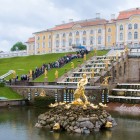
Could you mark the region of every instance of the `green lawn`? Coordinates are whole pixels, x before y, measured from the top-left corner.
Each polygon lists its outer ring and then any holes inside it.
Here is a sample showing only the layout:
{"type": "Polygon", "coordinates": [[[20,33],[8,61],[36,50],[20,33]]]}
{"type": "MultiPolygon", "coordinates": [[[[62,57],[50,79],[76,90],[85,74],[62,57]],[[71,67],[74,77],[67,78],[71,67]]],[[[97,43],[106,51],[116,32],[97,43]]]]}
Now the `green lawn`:
{"type": "Polygon", "coordinates": [[[22,99],[22,96],[21,96],[17,93],[12,90],[11,88],[7,87],[0,87],[0,97],[5,97],[9,99],[22,99]]]}
{"type": "MultiPolygon", "coordinates": [[[[33,70],[37,67],[43,66],[42,65],[43,63],[47,63],[56,61],[57,60],[61,57],[65,55],[66,54],[68,53],[60,53],[58,54],[54,53],[56,54],[51,54],[39,55],[35,55],[23,57],[6,58],[0,59],[0,76],[6,73],[10,70],[15,70],[17,75],[20,77],[20,75],[24,74],[28,74],[28,73],[30,69],[33,70]]],[[[12,74],[10,78],[9,76],[7,79],[12,78],[12,74]]]]}
{"type": "MultiPolygon", "coordinates": [[[[48,80],[49,82],[53,82],[55,79],[55,75],[54,74],[56,70],[57,69],[59,74],[59,77],[63,75],[65,72],[66,71],[72,70],[71,69],[71,63],[69,63],[64,66],[65,67],[60,68],[55,68],[51,70],[48,71],[48,80]]],[[[83,58],[77,58],[79,59],[75,59],[70,62],[74,62],[74,66],[77,67],[78,65],[83,63],[83,58]]],[[[43,82],[44,80],[44,75],[41,75],[40,77],[34,80],[34,82],[43,82]]],[[[109,51],[103,50],[105,51],[97,51],[97,55],[100,56],[104,55],[109,51]]],[[[87,55],[87,59],[91,59],[89,58],[94,55],[94,52],[93,51],[91,52],[87,55]]]]}

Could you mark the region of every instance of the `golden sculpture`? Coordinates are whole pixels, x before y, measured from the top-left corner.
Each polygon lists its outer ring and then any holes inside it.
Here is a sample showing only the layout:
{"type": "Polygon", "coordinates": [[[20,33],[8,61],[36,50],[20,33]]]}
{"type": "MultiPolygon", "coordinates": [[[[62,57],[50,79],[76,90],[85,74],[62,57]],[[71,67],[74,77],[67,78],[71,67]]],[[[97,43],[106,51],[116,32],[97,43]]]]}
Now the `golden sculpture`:
{"type": "Polygon", "coordinates": [[[91,70],[92,74],[91,72],[91,78],[94,78],[94,69],[91,70]]]}
{"type": "Polygon", "coordinates": [[[53,130],[59,130],[60,128],[60,124],[59,123],[55,123],[53,127],[53,130]]]}
{"type": "Polygon", "coordinates": [[[58,71],[56,69],[55,73],[55,77],[57,80],[58,76],[58,71]]]}
{"type": "Polygon", "coordinates": [[[105,64],[105,69],[108,69],[108,61],[106,61],[105,64]]]}
{"type": "Polygon", "coordinates": [[[12,74],[14,79],[16,78],[16,71],[14,70],[12,74]]]}
{"type": "Polygon", "coordinates": [[[42,88],[42,90],[39,96],[44,97],[46,96],[45,92],[42,88]]]}
{"type": "Polygon", "coordinates": [[[127,55],[128,51],[128,48],[126,44],[125,48],[125,52],[127,55]]]}
{"type": "Polygon", "coordinates": [[[117,51],[116,56],[116,60],[118,60],[119,55],[117,51]]]}
{"type": "Polygon", "coordinates": [[[99,103],[99,106],[103,108],[109,107],[105,104],[101,103],[99,103]]]}
{"type": "Polygon", "coordinates": [[[48,71],[45,69],[44,76],[45,74],[45,78],[47,78],[48,71]]]}
{"type": "Polygon", "coordinates": [[[97,54],[97,49],[95,47],[94,52],[95,57],[97,54]]]}
{"type": "Polygon", "coordinates": [[[74,69],[74,64],[75,63],[71,62],[71,68],[74,69]]]}
{"type": "Polygon", "coordinates": [[[32,70],[30,70],[29,73],[30,78],[32,78],[32,70]]]}
{"type": "Polygon", "coordinates": [[[84,54],[84,61],[86,61],[86,54],[84,54]]]}
{"type": "Polygon", "coordinates": [[[105,125],[105,128],[112,128],[112,122],[107,121],[105,125]]]}
{"type": "Polygon", "coordinates": [[[102,81],[102,85],[108,85],[109,81],[109,78],[113,76],[107,76],[106,78],[105,76],[103,83],[102,81]]]}
{"type": "Polygon", "coordinates": [[[85,87],[84,87],[88,82],[88,78],[87,80],[86,74],[83,74],[83,78],[78,82],[77,87],[77,88],[74,93],[74,102],[73,100],[72,104],[79,104],[80,105],[89,104],[89,103],[85,94],[85,87]],[[80,98],[81,97],[82,97],[83,97],[85,101],[84,103],[80,98]]]}

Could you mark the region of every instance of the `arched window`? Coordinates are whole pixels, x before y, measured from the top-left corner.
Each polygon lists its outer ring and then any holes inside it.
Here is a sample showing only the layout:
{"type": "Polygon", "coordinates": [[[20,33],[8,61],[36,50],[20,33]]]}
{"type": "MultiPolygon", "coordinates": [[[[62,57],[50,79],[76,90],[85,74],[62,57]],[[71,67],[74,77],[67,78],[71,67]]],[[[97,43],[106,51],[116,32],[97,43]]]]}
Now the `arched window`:
{"type": "Polygon", "coordinates": [[[101,36],[98,36],[98,44],[101,44],[101,36]]]}
{"type": "Polygon", "coordinates": [[[86,39],[87,38],[83,37],[83,45],[86,45],[86,39]]]}
{"type": "Polygon", "coordinates": [[[134,25],[134,29],[138,29],[138,24],[136,22],[134,25]]]}
{"type": "Polygon", "coordinates": [[[120,40],[123,40],[123,33],[120,33],[120,40]]]}
{"type": "Polygon", "coordinates": [[[110,29],[109,27],[108,32],[111,32],[111,28],[110,29]]]}
{"type": "Polygon", "coordinates": [[[45,36],[43,36],[43,40],[45,40],[45,36]]]}
{"type": "Polygon", "coordinates": [[[131,40],[132,38],[132,33],[130,31],[128,34],[128,40],[131,40]]]}
{"type": "Polygon", "coordinates": [[[90,30],[90,34],[93,34],[93,30],[90,30]]]}
{"type": "Polygon", "coordinates": [[[69,39],[69,46],[72,46],[72,39],[69,39]]]}
{"type": "Polygon", "coordinates": [[[58,35],[57,33],[56,38],[59,38],[59,34],[58,35]]]}
{"type": "Polygon", "coordinates": [[[138,32],[134,32],[134,39],[138,39],[138,32]]]}
{"type": "Polygon", "coordinates": [[[129,24],[128,27],[129,30],[132,29],[132,24],[129,24]]]}
{"type": "Polygon", "coordinates": [[[123,30],[123,25],[120,25],[120,30],[123,30]]]}
{"type": "Polygon", "coordinates": [[[83,31],[83,35],[86,35],[86,31],[83,31]]]}
{"type": "Polygon", "coordinates": [[[93,45],[93,41],[94,39],[91,35],[90,40],[90,45],[93,45]]]}
{"type": "Polygon", "coordinates": [[[70,31],[69,36],[72,36],[72,33],[70,31]]]}
{"type": "Polygon", "coordinates": [[[78,30],[76,33],[77,37],[79,34],[78,30]]]}
{"type": "Polygon", "coordinates": [[[62,42],[62,46],[65,47],[65,40],[63,38],[62,42]]]}
{"type": "Polygon", "coordinates": [[[64,32],[62,36],[65,37],[65,33],[64,32]]]}
{"type": "Polygon", "coordinates": [[[101,33],[101,29],[98,29],[98,33],[101,33]]]}
{"type": "Polygon", "coordinates": [[[56,40],[56,47],[59,47],[59,40],[56,40]]]}
{"type": "Polygon", "coordinates": [[[79,45],[80,44],[79,40],[80,42],[79,38],[76,38],[76,45],[79,45]]]}

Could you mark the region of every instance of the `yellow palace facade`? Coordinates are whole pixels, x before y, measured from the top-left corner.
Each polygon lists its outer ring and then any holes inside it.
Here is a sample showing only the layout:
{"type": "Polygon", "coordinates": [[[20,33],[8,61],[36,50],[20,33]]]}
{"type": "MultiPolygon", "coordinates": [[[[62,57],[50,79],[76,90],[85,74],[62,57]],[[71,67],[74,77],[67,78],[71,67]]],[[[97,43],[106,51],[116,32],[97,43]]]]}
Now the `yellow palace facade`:
{"type": "Polygon", "coordinates": [[[95,48],[106,47],[122,47],[127,44],[131,47],[132,46],[138,47],[140,44],[140,8],[135,8],[133,9],[127,10],[119,12],[119,14],[117,18],[116,18],[112,14],[112,16],[111,20],[101,19],[98,13],[96,18],[92,19],[77,21],[70,20],[68,23],[64,23],[59,25],[57,25],[53,28],[38,32],[34,33],[34,37],[30,38],[29,39],[26,43],[27,43],[27,51],[29,55],[36,54],[55,53],[64,52],[68,52],[73,51],[73,46],[75,45],[79,45],[86,46],[88,50],[91,50],[95,48]]]}

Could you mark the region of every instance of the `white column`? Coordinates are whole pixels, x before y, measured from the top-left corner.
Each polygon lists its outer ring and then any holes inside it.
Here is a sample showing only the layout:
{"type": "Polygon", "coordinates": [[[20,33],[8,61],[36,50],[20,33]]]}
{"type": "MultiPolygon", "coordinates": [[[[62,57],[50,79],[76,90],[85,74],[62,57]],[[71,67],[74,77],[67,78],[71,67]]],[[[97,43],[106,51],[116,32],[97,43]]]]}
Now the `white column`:
{"type": "Polygon", "coordinates": [[[82,40],[83,42],[82,35],[83,31],[79,31],[79,42],[82,46],[83,44],[83,43],[82,40]]]}

